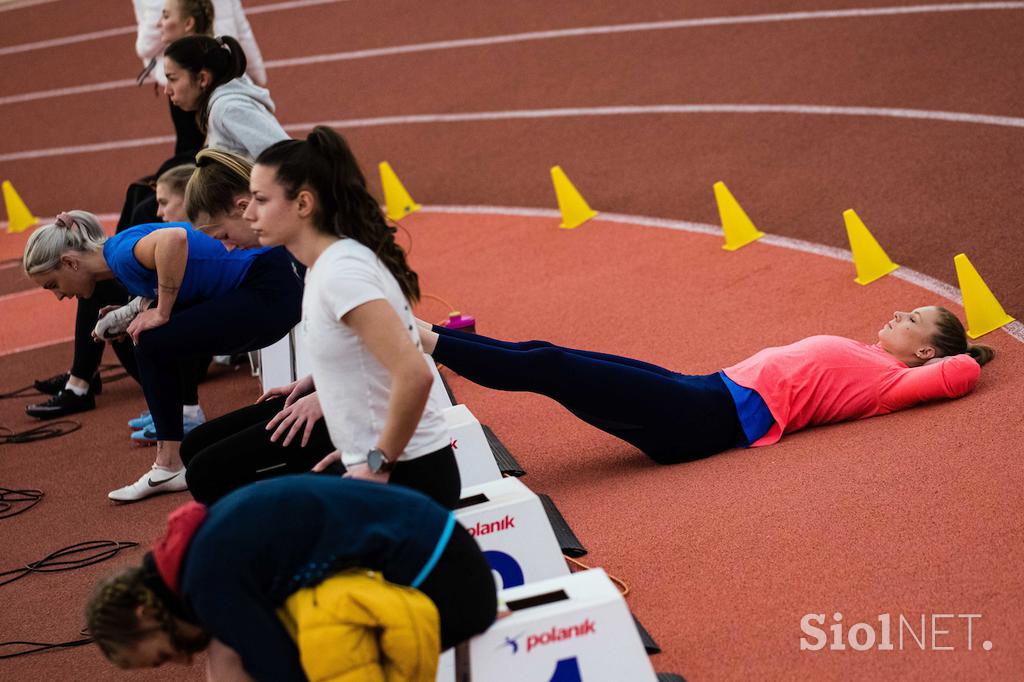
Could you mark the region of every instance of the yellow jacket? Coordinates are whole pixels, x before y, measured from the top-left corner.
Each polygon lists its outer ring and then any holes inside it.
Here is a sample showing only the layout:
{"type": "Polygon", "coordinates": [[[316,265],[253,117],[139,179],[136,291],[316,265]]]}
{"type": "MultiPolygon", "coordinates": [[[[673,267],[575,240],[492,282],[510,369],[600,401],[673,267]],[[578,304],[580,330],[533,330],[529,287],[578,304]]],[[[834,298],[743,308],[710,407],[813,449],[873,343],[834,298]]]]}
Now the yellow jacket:
{"type": "Polygon", "coordinates": [[[439,616],[433,601],[417,589],[388,583],[379,573],[362,569],[353,569],[328,578],[318,585],[293,593],[278,611],[279,617],[298,646],[302,666],[310,682],[434,682],[440,649],[439,616]]]}

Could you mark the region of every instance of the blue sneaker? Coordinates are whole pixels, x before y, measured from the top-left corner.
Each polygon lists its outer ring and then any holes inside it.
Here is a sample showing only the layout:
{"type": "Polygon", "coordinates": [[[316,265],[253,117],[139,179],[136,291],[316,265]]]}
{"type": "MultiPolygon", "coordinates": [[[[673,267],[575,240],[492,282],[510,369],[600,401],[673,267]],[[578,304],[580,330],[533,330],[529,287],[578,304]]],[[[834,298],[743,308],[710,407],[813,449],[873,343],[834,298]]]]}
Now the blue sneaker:
{"type": "MultiPolygon", "coordinates": [[[[145,445],[151,445],[157,443],[157,437],[154,426],[151,421],[150,425],[132,433],[131,439],[134,444],[145,445]]],[[[198,426],[206,422],[205,416],[201,410],[199,415],[193,418],[187,417],[183,417],[183,430],[185,436],[198,426]]]]}
{"type": "Polygon", "coordinates": [[[153,418],[148,410],[141,413],[139,417],[129,420],[128,423],[129,428],[133,430],[152,428],[153,424],[153,418]]]}

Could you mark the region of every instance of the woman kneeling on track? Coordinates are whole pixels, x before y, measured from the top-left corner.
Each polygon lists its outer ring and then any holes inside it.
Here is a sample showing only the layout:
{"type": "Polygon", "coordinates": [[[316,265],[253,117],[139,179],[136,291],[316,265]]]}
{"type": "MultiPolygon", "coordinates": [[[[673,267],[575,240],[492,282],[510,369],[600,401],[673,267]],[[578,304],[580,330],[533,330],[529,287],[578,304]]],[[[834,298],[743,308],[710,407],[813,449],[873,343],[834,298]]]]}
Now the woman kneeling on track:
{"type": "Polygon", "coordinates": [[[123,329],[133,340],[143,389],[158,437],[156,463],[135,483],[111,492],[109,498],[121,502],[138,500],[157,493],[181,491],[187,487],[178,449],[183,435],[183,402],[179,375],[195,376],[195,358],[259,349],[282,338],[300,318],[302,285],[289,254],[281,248],[226,251],[222,244],[185,223],[151,224],[132,227],[106,240],[82,229],[77,221],[61,221],[35,230],[26,244],[23,265],[27,274],[39,285],[54,292],[58,299],[72,296],[89,298],[99,282],[116,279],[137,299],[127,305],[141,309],[123,329]],[[143,300],[156,298],[156,305],[144,310],[143,300]]]}
{"type": "Polygon", "coordinates": [[[961,321],[945,308],[932,306],[896,313],[878,332],[878,342],[872,345],[837,336],[812,336],[787,346],[767,348],[721,372],[700,376],[686,375],[633,359],[560,347],[543,341],[505,342],[419,322],[423,347],[436,361],[475,383],[498,390],[535,392],[554,399],[584,421],[633,445],[661,465],[703,458],[734,447],[761,446],[776,443],[783,435],[810,426],[885,414],[929,400],[964,396],[974,388],[983,366],[995,355],[989,346],[969,344],[961,321]]]}
{"type": "Polygon", "coordinates": [[[279,681],[337,679],[379,679],[434,682],[439,652],[484,631],[496,619],[496,591],[490,568],[471,535],[454,520],[454,514],[419,493],[398,487],[306,474],[258,482],[234,492],[209,508],[192,501],[169,515],[167,532],[141,563],[99,584],[86,606],[87,631],[108,659],[122,668],[154,667],[168,661],[189,664],[194,654],[208,648],[207,679],[279,681]]]}
{"type": "MultiPolygon", "coordinates": [[[[229,413],[199,426],[185,435],[180,451],[189,490],[197,501],[210,504],[239,487],[257,480],[285,474],[307,472],[335,449],[330,439],[316,392],[300,397],[289,396],[294,386],[269,390],[254,404],[229,413]]],[[[249,185],[252,163],[237,155],[220,150],[205,149],[197,157],[197,167],[187,187],[186,200],[190,219],[196,228],[232,247],[248,248],[259,244],[250,223],[241,217],[251,201],[249,185]]]]}
{"type": "MultiPolygon", "coordinates": [[[[126,290],[115,280],[98,282],[92,296],[78,299],[75,327],[73,360],[70,371],[33,382],[35,390],[54,396],[45,402],[25,407],[27,415],[41,419],[51,419],[95,409],[95,397],[102,389],[99,369],[107,339],[94,339],[92,334],[103,307],[124,305],[130,298],[126,290]]],[[[157,216],[162,220],[170,222],[185,220],[184,201],[185,184],[194,167],[189,164],[173,167],[161,174],[156,182],[157,216]]],[[[110,340],[114,352],[129,375],[139,381],[132,345],[125,339],[110,340]]],[[[74,212],[70,219],[76,219],[80,227],[97,239],[105,238],[102,226],[81,214],[74,212]]]]}
{"type": "Polygon", "coordinates": [[[308,268],[303,306],[303,328],[312,374],[289,388],[299,397],[316,388],[331,438],[338,451],[321,461],[317,469],[341,459],[349,475],[417,488],[450,509],[459,501],[460,478],[440,402],[431,393],[432,375],[421,349],[411,306],[419,297],[418,275],[407,265],[405,253],[394,241],[395,228],[388,225],[377,201],[369,194],[363,174],[345,140],[330,128],[317,126],[305,140],[288,140],[271,146],[259,156],[250,176],[253,199],[245,213],[264,246],[282,244],[308,268]]]}

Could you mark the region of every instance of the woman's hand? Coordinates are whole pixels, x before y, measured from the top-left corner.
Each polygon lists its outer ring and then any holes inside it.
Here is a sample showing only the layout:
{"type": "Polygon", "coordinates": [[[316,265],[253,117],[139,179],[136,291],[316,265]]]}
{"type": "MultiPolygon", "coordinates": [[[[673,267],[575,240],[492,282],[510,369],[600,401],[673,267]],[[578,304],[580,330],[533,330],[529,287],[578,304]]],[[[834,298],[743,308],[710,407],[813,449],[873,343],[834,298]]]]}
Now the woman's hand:
{"type": "Polygon", "coordinates": [[[335,450],[330,453],[313,466],[312,471],[318,473],[323,471],[332,465],[341,463],[341,455],[339,451],[335,450]]]}
{"type": "Polygon", "coordinates": [[[138,344],[139,336],[143,331],[149,330],[163,325],[169,320],[169,316],[164,314],[157,308],[152,308],[141,312],[134,318],[128,327],[127,332],[132,339],[133,343],[138,344]]]}
{"type": "Polygon", "coordinates": [[[252,682],[253,678],[246,673],[239,656],[235,650],[217,639],[212,639],[206,653],[206,676],[207,682],[252,682]]]}
{"type": "Polygon", "coordinates": [[[277,397],[282,396],[286,397],[285,406],[289,406],[302,397],[313,392],[315,387],[312,375],[309,375],[289,384],[270,389],[263,394],[256,402],[259,403],[277,397]]]}
{"type": "Polygon", "coordinates": [[[275,442],[287,431],[285,438],[281,445],[287,447],[301,430],[303,434],[300,446],[305,447],[308,443],[313,429],[316,422],[324,416],[318,397],[315,392],[299,399],[289,406],[286,401],[286,406],[275,415],[266,426],[267,431],[277,428],[270,437],[270,442],[275,442]]]}
{"type": "Polygon", "coordinates": [[[371,471],[366,463],[362,463],[348,467],[346,472],[343,477],[369,481],[385,484],[389,481],[390,472],[383,472],[375,473],[371,471]]]}

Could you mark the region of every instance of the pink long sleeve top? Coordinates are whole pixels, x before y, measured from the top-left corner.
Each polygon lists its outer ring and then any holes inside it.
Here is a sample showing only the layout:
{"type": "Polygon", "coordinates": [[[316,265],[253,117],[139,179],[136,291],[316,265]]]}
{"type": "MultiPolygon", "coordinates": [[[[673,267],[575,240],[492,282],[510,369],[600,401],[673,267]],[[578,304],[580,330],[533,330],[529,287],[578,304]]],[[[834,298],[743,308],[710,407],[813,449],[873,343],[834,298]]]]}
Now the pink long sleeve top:
{"type": "Polygon", "coordinates": [[[784,434],[813,425],[865,418],[891,412],[934,399],[962,397],[973,389],[980,375],[980,365],[967,354],[946,357],[937,362],[917,367],[908,367],[878,345],[869,345],[842,337],[820,335],[809,337],[789,345],[763,349],[749,358],[723,370],[727,377],[741,386],[755,390],[765,402],[775,421],[767,433],[751,445],[758,446],[773,444],[784,434]]]}

